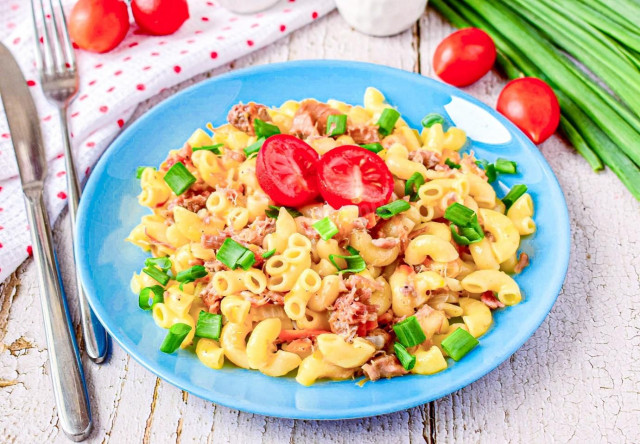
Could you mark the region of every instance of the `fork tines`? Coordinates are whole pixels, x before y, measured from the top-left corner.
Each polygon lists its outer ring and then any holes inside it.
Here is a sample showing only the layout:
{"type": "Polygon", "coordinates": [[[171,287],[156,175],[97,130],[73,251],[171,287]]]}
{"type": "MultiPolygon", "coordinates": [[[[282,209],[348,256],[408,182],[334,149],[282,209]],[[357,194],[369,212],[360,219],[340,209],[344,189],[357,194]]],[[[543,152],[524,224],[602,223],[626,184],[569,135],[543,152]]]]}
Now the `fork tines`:
{"type": "Polygon", "coordinates": [[[58,8],[54,8],[53,0],[48,0],[48,14],[45,10],[45,4],[46,0],[31,0],[32,15],[34,30],[34,34],[36,37],[36,64],[43,76],[57,74],[76,70],[76,62],[73,47],[67,29],[66,19],[62,5],[61,0],[57,0],[58,8]],[[40,26],[38,26],[38,15],[40,18],[40,26]],[[39,9],[35,4],[39,2],[39,9]]]}

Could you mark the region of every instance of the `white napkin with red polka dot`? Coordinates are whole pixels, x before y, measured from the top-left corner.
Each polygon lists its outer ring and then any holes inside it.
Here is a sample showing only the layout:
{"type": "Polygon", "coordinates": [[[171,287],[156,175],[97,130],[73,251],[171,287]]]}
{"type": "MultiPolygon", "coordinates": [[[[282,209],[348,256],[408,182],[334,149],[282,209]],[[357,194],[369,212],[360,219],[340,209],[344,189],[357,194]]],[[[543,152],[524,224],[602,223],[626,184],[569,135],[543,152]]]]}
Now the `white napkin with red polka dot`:
{"type": "MultiPolygon", "coordinates": [[[[80,91],[69,112],[76,166],[82,181],[110,142],[131,117],[138,103],[198,74],[223,65],[265,46],[334,9],[334,0],[281,0],[274,6],[260,13],[245,15],[236,15],[219,6],[216,1],[189,0],[190,18],[174,35],[157,37],[139,34],[134,23],[125,40],[114,50],[105,54],[95,54],[82,51],[76,51],[80,75],[80,91]]],[[[26,78],[42,120],[41,126],[49,164],[46,197],[50,217],[53,222],[66,204],[66,179],[57,112],[43,96],[34,64],[34,47],[30,3],[22,0],[0,0],[0,39],[16,57],[26,78]]],[[[0,283],[31,254],[30,238],[18,173],[7,122],[0,102],[0,283]]],[[[68,15],[74,1],[63,1],[68,15]]]]}

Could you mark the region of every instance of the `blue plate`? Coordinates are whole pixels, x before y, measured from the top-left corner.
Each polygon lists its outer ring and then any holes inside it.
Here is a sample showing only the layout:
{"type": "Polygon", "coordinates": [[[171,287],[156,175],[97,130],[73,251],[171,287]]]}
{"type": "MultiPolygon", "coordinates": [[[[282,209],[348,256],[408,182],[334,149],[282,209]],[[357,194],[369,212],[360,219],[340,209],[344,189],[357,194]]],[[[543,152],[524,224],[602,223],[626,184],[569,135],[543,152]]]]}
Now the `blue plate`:
{"type": "Polygon", "coordinates": [[[270,416],[307,419],[343,419],[383,414],[408,408],[442,397],[471,383],[495,368],[517,350],[536,330],[552,307],[561,288],[568,265],[570,241],[568,214],[562,191],[550,168],[536,147],[513,125],[489,107],[457,89],[413,73],[370,64],[335,61],[301,61],[255,67],[230,73],[201,83],[179,93],[154,108],[120,135],[98,162],[85,188],[78,215],[76,255],[79,268],[92,308],[113,338],[135,359],[152,372],[181,389],[219,404],[245,411],[270,416]],[[358,385],[354,381],[320,382],[308,389],[289,377],[271,378],[257,372],[226,366],[221,370],[212,370],[201,364],[193,353],[182,350],[170,356],[158,350],[166,331],[156,326],[150,314],[139,309],[136,296],[128,289],[132,273],[140,269],[147,254],[123,240],[147,211],[138,205],[136,197],[140,190],[135,174],[138,166],[157,166],[171,149],[179,148],[195,129],[211,122],[215,125],[224,124],[229,107],[239,102],[255,101],[271,106],[310,97],[323,101],[333,98],[352,104],[362,104],[364,90],[369,86],[379,88],[413,128],[419,128],[421,119],[427,112],[438,112],[468,132],[476,156],[492,161],[499,156],[518,161],[518,175],[502,175],[495,185],[499,196],[504,195],[512,185],[522,183],[527,185],[535,203],[537,232],[523,240],[521,249],[531,256],[531,266],[516,278],[525,298],[519,305],[495,312],[495,323],[480,340],[480,345],[459,362],[450,361],[449,369],[432,376],[408,376],[358,385]]]}

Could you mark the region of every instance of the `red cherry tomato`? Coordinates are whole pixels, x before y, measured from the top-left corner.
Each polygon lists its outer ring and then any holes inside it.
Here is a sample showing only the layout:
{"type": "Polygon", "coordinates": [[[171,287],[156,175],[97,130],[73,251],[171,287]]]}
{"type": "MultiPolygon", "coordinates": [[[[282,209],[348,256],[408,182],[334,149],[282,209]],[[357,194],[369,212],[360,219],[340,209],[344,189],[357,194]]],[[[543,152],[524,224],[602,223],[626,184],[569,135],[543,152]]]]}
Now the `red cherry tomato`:
{"type": "Polygon", "coordinates": [[[79,0],[74,6],[69,17],[69,24],[68,29],[72,40],[81,48],[89,51],[101,53],[109,51],[117,46],[125,37],[129,28],[129,19],[127,6],[124,1],[116,0],[79,0]]]}
{"type": "Polygon", "coordinates": [[[186,0],[133,0],[131,6],[133,15],[136,22],[142,31],[152,35],[168,35],[173,33],[178,30],[181,26],[189,17],[188,5],[186,0]]]}
{"type": "Polygon", "coordinates": [[[541,143],[551,136],[556,130],[560,120],[560,107],[554,91],[542,80],[528,77],[512,80],[506,85],[500,94],[497,104],[497,110],[504,115],[526,134],[536,144],[541,143]]]}
{"type": "Polygon", "coordinates": [[[496,49],[492,38],[485,32],[477,28],[465,28],[451,34],[439,43],[433,57],[433,65],[435,73],[445,82],[460,87],[470,85],[485,75],[492,67],[496,58],[496,49]]]}
{"type": "Polygon", "coordinates": [[[336,147],[323,155],[318,164],[318,173],[320,192],[326,201],[333,207],[337,209],[345,205],[358,205],[361,214],[367,214],[373,212],[379,206],[386,204],[389,200],[394,186],[393,177],[385,163],[378,155],[358,146],[347,146],[336,147]]]}
{"type": "Polygon", "coordinates": [[[293,136],[280,134],[269,137],[264,143],[258,154],[256,162],[256,175],[261,188],[279,205],[296,207],[312,201],[319,194],[316,168],[319,156],[313,148],[303,141],[293,136]]]}

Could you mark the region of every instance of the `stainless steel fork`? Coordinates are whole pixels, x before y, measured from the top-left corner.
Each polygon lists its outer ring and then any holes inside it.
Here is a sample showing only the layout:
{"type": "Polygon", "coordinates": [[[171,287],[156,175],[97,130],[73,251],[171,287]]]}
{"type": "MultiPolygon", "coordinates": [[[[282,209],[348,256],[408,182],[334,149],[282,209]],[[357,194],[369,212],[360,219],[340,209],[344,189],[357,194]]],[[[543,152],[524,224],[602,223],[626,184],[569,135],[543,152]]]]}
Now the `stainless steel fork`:
{"type": "MultiPolygon", "coordinates": [[[[68,107],[75,97],[78,90],[78,73],[74,51],[68,34],[66,20],[60,0],[57,1],[59,8],[57,13],[52,0],[48,0],[50,19],[46,17],[44,0],[38,0],[39,8],[36,8],[35,0],[31,0],[32,15],[36,47],[36,62],[40,75],[42,88],[49,101],[58,107],[60,123],[62,130],[68,193],[68,201],[72,232],[72,243],[75,235],[76,216],[81,190],[75,167],[69,136],[67,113],[68,107]],[[41,27],[38,26],[37,16],[41,16],[41,27]]],[[[80,277],[76,270],[77,291],[81,317],[81,322],[86,353],[96,364],[105,361],[108,350],[108,338],[103,326],[97,321],[88,304],[80,277]]]]}

